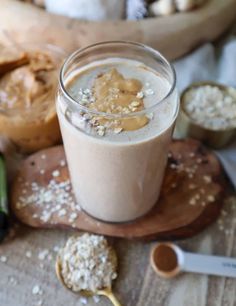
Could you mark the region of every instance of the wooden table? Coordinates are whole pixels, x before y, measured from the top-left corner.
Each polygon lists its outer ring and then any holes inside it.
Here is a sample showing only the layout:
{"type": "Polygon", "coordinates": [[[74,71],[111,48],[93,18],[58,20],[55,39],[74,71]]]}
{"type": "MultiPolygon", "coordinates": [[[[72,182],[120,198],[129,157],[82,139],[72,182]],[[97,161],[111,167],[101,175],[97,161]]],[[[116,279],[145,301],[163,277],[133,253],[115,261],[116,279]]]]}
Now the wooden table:
{"type": "MultiPolygon", "coordinates": [[[[82,300],[62,287],[56,278],[54,270],[56,252],[52,249],[56,246],[62,246],[66,240],[73,232],[54,230],[36,230],[16,224],[8,240],[0,245],[0,306],[75,306],[84,305],[82,300]],[[33,288],[37,292],[37,285],[43,290],[42,295],[32,293],[33,288]],[[41,252],[45,249],[49,251],[49,255],[45,256],[46,252],[41,252]],[[2,263],[5,255],[8,261],[2,263]]],[[[228,278],[210,277],[203,275],[183,274],[172,280],[164,280],[157,277],[150,266],[149,261],[150,250],[154,243],[138,242],[117,239],[112,242],[118,254],[119,260],[119,276],[114,286],[115,292],[125,306],[227,306],[236,305],[236,280],[228,278]]],[[[178,242],[180,246],[189,251],[198,252],[236,257],[236,239],[234,235],[236,222],[236,197],[232,197],[226,204],[219,221],[196,237],[183,241],[178,242]]],[[[101,298],[98,304],[92,299],[87,300],[87,305],[110,305],[106,298],[101,298]]]]}

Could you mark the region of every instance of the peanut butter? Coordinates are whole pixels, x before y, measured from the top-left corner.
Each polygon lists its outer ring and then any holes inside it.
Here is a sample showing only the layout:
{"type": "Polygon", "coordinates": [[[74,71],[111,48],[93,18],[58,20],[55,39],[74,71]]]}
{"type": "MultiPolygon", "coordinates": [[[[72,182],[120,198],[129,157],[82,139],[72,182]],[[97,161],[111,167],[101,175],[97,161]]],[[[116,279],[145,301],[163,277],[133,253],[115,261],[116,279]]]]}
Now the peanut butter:
{"type": "Polygon", "coordinates": [[[26,53],[24,52],[13,52],[15,51],[10,52],[9,50],[2,49],[0,53],[0,76],[6,73],[7,72],[11,71],[11,70],[23,65],[24,64],[28,63],[28,58],[26,53]]]}
{"type": "Polygon", "coordinates": [[[52,61],[47,54],[42,54],[38,53],[32,53],[28,60],[28,64],[24,65],[5,74],[0,80],[0,106],[2,110],[17,109],[19,113],[26,110],[24,120],[31,120],[39,117],[44,121],[45,109],[44,111],[46,105],[54,106],[51,100],[45,100],[45,97],[51,94],[56,88],[57,79],[55,74],[56,70],[55,64],[52,61]]]}
{"type": "MultiPolygon", "coordinates": [[[[126,78],[114,68],[98,76],[95,80],[93,90],[94,92],[95,102],[90,104],[88,108],[101,112],[113,114],[127,114],[140,111],[144,109],[143,99],[137,97],[139,92],[141,92],[143,85],[139,80],[126,78]]],[[[125,131],[129,131],[136,130],[143,127],[147,124],[149,120],[146,116],[138,116],[133,118],[125,118],[118,121],[112,124],[116,128],[120,128],[125,131]]],[[[108,119],[97,118],[100,125],[104,125],[108,119]]]]}
{"type": "Polygon", "coordinates": [[[24,152],[31,152],[52,145],[60,140],[60,133],[56,113],[54,101],[55,92],[57,84],[57,69],[58,63],[49,53],[41,51],[32,51],[19,54],[17,58],[5,55],[6,60],[4,65],[4,57],[2,53],[0,64],[0,71],[4,72],[0,76],[0,133],[12,139],[24,152]]]}

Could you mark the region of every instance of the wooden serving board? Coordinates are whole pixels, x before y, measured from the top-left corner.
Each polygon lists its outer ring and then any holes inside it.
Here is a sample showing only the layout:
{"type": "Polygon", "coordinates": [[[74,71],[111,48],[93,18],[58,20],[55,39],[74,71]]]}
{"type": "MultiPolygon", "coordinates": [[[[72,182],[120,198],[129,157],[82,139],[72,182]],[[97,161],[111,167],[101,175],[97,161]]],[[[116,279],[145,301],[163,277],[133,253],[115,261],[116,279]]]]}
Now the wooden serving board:
{"type": "MultiPolygon", "coordinates": [[[[73,212],[65,204],[62,208],[66,210],[66,215],[60,216],[55,212],[48,221],[42,221],[43,209],[44,205],[38,205],[31,201],[24,207],[19,209],[18,204],[21,200],[22,196],[26,197],[32,195],[32,185],[45,186],[53,179],[59,182],[63,182],[69,179],[69,174],[66,166],[62,163],[65,159],[63,147],[59,146],[40,151],[32,155],[22,162],[20,170],[11,187],[11,208],[16,217],[25,224],[37,228],[73,228],[80,230],[92,232],[109,236],[128,238],[157,239],[173,239],[189,237],[194,235],[201,231],[207,226],[215,221],[221,210],[225,193],[227,181],[221,167],[219,162],[214,154],[201,145],[200,142],[193,140],[180,140],[173,141],[170,147],[170,155],[160,198],[157,204],[149,214],[142,218],[134,222],[122,224],[113,224],[100,222],[92,218],[82,211],[79,211],[76,219],[71,223],[68,216],[73,212]],[[53,178],[51,174],[58,170],[60,175],[53,178]],[[201,198],[194,202],[193,198],[197,196],[201,198]],[[44,169],[44,174],[39,172],[44,169]],[[191,174],[194,169],[195,173],[191,174]]],[[[56,203],[51,202],[44,204],[53,207],[56,203]]]]}
{"type": "Polygon", "coordinates": [[[169,59],[175,59],[182,56],[201,44],[205,42],[213,41],[225,32],[236,19],[235,9],[236,5],[236,0],[208,0],[207,3],[198,9],[185,13],[179,13],[169,16],[154,18],[149,18],[138,21],[129,21],[121,20],[115,21],[93,22],[83,21],[57,15],[51,14],[33,5],[13,0],[1,0],[0,19],[0,39],[0,43],[5,41],[7,31],[13,40],[19,43],[22,42],[52,43],[62,47],[69,52],[84,46],[106,40],[130,40],[140,42],[151,46],[157,49],[169,59]]]}

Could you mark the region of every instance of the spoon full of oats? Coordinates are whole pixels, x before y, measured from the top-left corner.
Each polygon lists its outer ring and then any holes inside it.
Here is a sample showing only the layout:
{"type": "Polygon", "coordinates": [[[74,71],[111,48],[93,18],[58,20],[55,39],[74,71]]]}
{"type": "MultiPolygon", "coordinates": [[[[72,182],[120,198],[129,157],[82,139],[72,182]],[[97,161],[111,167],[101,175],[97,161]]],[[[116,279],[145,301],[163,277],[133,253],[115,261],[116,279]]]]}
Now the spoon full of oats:
{"type": "Polygon", "coordinates": [[[59,251],[56,262],[56,273],[58,278],[65,287],[75,293],[79,293],[82,295],[87,297],[95,295],[102,295],[107,297],[111,301],[114,306],[122,306],[112,292],[112,282],[117,276],[116,270],[117,268],[117,259],[116,254],[112,247],[108,245],[107,240],[102,236],[92,235],[86,233],[81,236],[69,238],[64,248],[59,251]]]}

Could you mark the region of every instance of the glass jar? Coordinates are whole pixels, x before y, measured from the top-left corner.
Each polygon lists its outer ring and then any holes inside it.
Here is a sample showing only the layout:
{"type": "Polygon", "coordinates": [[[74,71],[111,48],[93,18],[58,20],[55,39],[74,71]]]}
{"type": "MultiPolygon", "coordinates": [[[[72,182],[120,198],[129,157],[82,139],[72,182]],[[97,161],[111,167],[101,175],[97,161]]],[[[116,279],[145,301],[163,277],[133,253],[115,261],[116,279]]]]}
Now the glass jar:
{"type": "Polygon", "coordinates": [[[61,141],[61,135],[56,112],[55,101],[55,95],[57,87],[58,72],[66,53],[61,49],[53,45],[45,44],[39,44],[23,43],[16,46],[8,46],[1,50],[2,57],[7,60],[0,65],[0,133],[16,144],[19,150],[24,153],[31,153],[56,144],[61,141]]]}
{"type": "MultiPolygon", "coordinates": [[[[157,51],[147,46],[131,42],[116,41],[99,43],[74,52],[65,62],[60,74],[60,86],[57,99],[57,111],[73,189],[77,200],[83,210],[94,218],[109,222],[125,222],[134,220],[148,213],[158,200],[165,170],[167,161],[168,149],[179,107],[179,100],[176,88],[176,79],[174,69],[166,59],[157,51]],[[72,94],[69,85],[82,71],[90,71],[99,67],[103,69],[103,65],[112,68],[124,64],[132,72],[135,65],[146,69],[152,73],[154,88],[147,82],[143,83],[145,93],[150,95],[146,100],[150,103],[140,110],[124,113],[103,112],[89,107],[83,103],[72,94]],[[98,126],[91,125],[91,122],[95,122],[94,118],[98,118],[99,122],[106,122],[107,126],[111,126],[116,122],[123,122],[131,120],[141,120],[146,119],[147,124],[138,129],[115,133],[102,129],[98,126]],[[154,90],[157,94],[150,97],[154,90]]],[[[86,88],[73,88],[74,92],[78,92],[86,88]]],[[[138,92],[137,96],[142,97],[143,93],[138,92]]]]}

